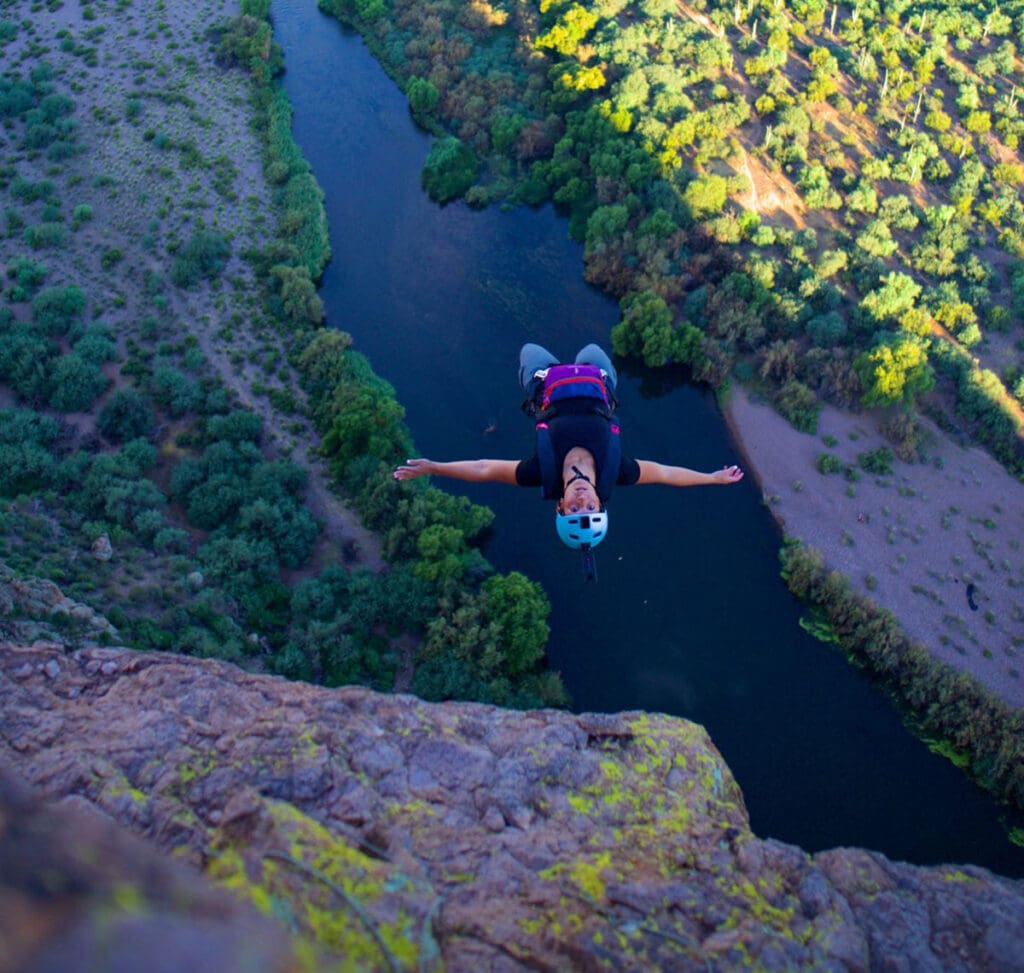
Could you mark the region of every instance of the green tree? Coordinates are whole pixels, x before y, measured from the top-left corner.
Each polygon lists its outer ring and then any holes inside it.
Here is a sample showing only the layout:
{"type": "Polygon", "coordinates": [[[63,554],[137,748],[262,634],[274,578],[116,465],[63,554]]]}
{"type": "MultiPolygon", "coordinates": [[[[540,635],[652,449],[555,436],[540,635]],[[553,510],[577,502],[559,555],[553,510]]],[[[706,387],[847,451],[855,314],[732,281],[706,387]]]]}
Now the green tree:
{"type": "Polygon", "coordinates": [[[683,191],[682,198],[692,219],[700,221],[722,212],[728,197],[728,180],[713,173],[693,179],[683,191]]]}
{"type": "Polygon", "coordinates": [[[70,352],[58,358],[54,369],[52,391],[49,403],[56,409],[63,412],[77,412],[86,410],[108,385],[108,380],[95,365],[84,360],[74,352],[70,352]]]}
{"type": "Polygon", "coordinates": [[[925,213],[926,228],[919,243],[911,250],[914,267],[929,274],[941,277],[950,277],[958,271],[958,258],[969,248],[969,238],[966,225],[954,207],[948,206],[928,207],[925,213]]]}
{"type": "Polygon", "coordinates": [[[502,670],[505,674],[516,675],[525,673],[535,668],[543,658],[550,630],[547,621],[550,611],[550,603],[541,586],[518,572],[512,572],[507,575],[495,575],[487,579],[482,586],[488,619],[496,626],[503,655],[502,670]]]}
{"type": "Polygon", "coordinates": [[[815,162],[804,168],[798,180],[798,185],[804,192],[804,196],[807,206],[813,209],[817,208],[838,209],[842,204],[842,197],[831,185],[828,171],[820,162],[815,162]]]}
{"type": "Polygon", "coordinates": [[[625,357],[640,357],[648,366],[657,367],[666,364],[672,351],[673,334],[672,321],[672,312],[662,297],[651,291],[629,293],[619,302],[623,320],[612,329],[611,336],[613,351],[625,357]]]}
{"type": "Polygon", "coordinates": [[[56,471],[56,463],[50,451],[60,431],[56,421],[29,410],[15,409],[0,409],[0,496],[13,497],[23,493],[45,488],[52,484],[56,471]]]}
{"type": "Polygon", "coordinates": [[[272,502],[262,497],[257,497],[239,510],[237,528],[239,533],[248,535],[253,538],[266,540],[273,545],[279,562],[287,568],[298,568],[307,560],[318,535],[320,528],[308,511],[291,500],[280,500],[272,502]]]}
{"type": "Polygon", "coordinates": [[[200,550],[199,557],[211,580],[221,583],[228,592],[236,596],[245,592],[251,592],[277,577],[278,565],[274,549],[269,541],[248,536],[234,536],[222,535],[214,538],[200,550]]]}
{"type": "Polygon", "coordinates": [[[921,341],[909,336],[894,336],[859,356],[854,363],[865,389],[863,400],[866,406],[906,404],[912,401],[915,396],[932,388],[934,384],[934,374],[928,359],[927,348],[921,341]]]}
{"type": "Polygon", "coordinates": [[[202,401],[202,390],[197,383],[170,365],[164,364],[157,367],[154,373],[152,382],[154,398],[174,416],[180,416],[198,409],[202,401]]]}
{"type": "Polygon", "coordinates": [[[447,136],[434,141],[423,168],[421,175],[422,184],[432,199],[442,203],[461,196],[472,186],[476,179],[477,163],[474,154],[463,142],[452,136],[447,136]]]}
{"type": "MultiPolygon", "coordinates": [[[[248,494],[244,480],[238,475],[231,473],[213,473],[187,491],[184,495],[187,499],[186,511],[190,522],[201,529],[213,530],[228,522],[233,520],[248,494]]],[[[172,479],[172,488],[177,494],[181,489],[181,478],[178,474],[179,470],[189,469],[180,464],[176,474],[172,479]]]]}
{"type": "Polygon", "coordinates": [[[813,316],[805,323],[805,331],[817,347],[830,347],[842,341],[847,331],[847,326],[842,316],[837,311],[830,311],[823,314],[813,316]]]}
{"type": "Polygon", "coordinates": [[[536,39],[535,46],[539,49],[551,49],[563,55],[569,56],[573,55],[584,38],[597,25],[598,15],[575,3],[566,8],[554,25],[536,39]]]}
{"type": "Polygon", "coordinates": [[[348,464],[357,457],[370,456],[390,463],[401,459],[406,453],[405,448],[407,437],[402,424],[404,410],[391,394],[375,387],[346,385],[338,388],[333,398],[335,415],[323,438],[321,450],[330,457],[332,470],[339,476],[343,475],[348,464]]]}
{"type": "Polygon", "coordinates": [[[406,93],[412,112],[414,116],[426,116],[433,112],[439,102],[439,92],[435,85],[428,79],[414,76],[407,81],[406,88],[406,93]]]}
{"type": "Polygon", "coordinates": [[[269,276],[276,285],[277,291],[276,295],[280,309],[280,314],[288,321],[301,325],[322,323],[324,314],[323,303],[310,276],[309,267],[278,264],[270,269],[269,276]]]}
{"type": "Polygon", "coordinates": [[[913,307],[922,289],[912,278],[901,272],[891,272],[881,281],[881,286],[869,292],[860,303],[860,307],[874,320],[879,322],[896,319],[913,307]]]}
{"type": "Polygon", "coordinates": [[[258,443],[262,434],[262,418],[255,413],[244,409],[236,409],[226,415],[209,417],[206,428],[207,434],[211,440],[222,441],[233,443],[258,443]]]}
{"type": "Polygon", "coordinates": [[[45,334],[53,336],[66,334],[73,323],[80,320],[86,306],[86,295],[77,285],[61,288],[51,288],[41,291],[32,301],[32,317],[34,322],[45,334]]]}
{"type": "Polygon", "coordinates": [[[629,219],[628,209],[623,203],[599,207],[592,213],[587,222],[586,235],[586,244],[589,249],[596,244],[617,238],[625,228],[629,219]]]}
{"type": "Polygon", "coordinates": [[[106,519],[131,528],[133,519],[138,513],[161,506],[166,500],[146,474],[155,462],[157,454],[154,447],[142,440],[137,439],[128,443],[115,453],[101,455],[95,458],[84,475],[78,500],[85,512],[91,516],[106,519]]]}

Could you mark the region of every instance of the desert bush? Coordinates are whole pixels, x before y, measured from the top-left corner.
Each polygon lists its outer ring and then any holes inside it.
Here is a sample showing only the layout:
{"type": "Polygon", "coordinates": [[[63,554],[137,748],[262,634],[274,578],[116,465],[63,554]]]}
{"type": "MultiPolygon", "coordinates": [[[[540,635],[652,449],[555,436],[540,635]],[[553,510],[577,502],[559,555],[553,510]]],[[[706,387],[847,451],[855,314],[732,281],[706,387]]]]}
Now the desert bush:
{"type": "Polygon", "coordinates": [[[190,238],[173,259],[169,277],[177,287],[188,288],[195,286],[202,279],[213,279],[219,276],[231,251],[230,243],[222,233],[206,230],[198,230],[192,234],[190,238]]]}
{"type": "Polygon", "coordinates": [[[813,390],[797,380],[791,380],[783,385],[776,394],[775,403],[780,412],[794,427],[803,432],[814,433],[816,429],[821,406],[813,390]]]}
{"type": "Polygon", "coordinates": [[[92,220],[94,216],[94,211],[92,206],[87,204],[80,204],[75,206],[72,212],[72,229],[77,230],[84,224],[92,220]]]}
{"type": "Polygon", "coordinates": [[[59,249],[63,243],[65,232],[62,224],[55,222],[45,222],[37,225],[26,227],[23,234],[23,240],[34,250],[46,249],[59,249]]]}
{"type": "Polygon", "coordinates": [[[100,372],[95,363],[86,360],[75,352],[70,352],[57,359],[54,371],[50,403],[53,408],[65,412],[76,412],[85,411],[105,389],[109,380],[100,372]]]}
{"type": "Polygon", "coordinates": [[[51,288],[38,293],[32,303],[32,320],[46,335],[65,335],[73,324],[80,320],[86,308],[86,295],[77,285],[63,288],[51,288]]]}
{"type": "Polygon", "coordinates": [[[73,343],[74,352],[83,360],[95,365],[117,360],[118,356],[116,346],[111,339],[106,325],[93,324],[86,332],[73,343]]]}
{"type": "Polygon", "coordinates": [[[162,364],[155,369],[152,380],[152,390],[154,398],[174,416],[179,416],[198,410],[203,400],[202,390],[199,384],[168,364],[162,364]]]}
{"type": "Polygon", "coordinates": [[[152,406],[147,398],[133,388],[123,388],[115,391],[108,399],[98,414],[97,425],[101,433],[110,441],[116,443],[123,443],[139,438],[146,439],[152,434],[155,418],[152,406]]]}
{"type": "Polygon", "coordinates": [[[844,472],[846,465],[837,455],[825,452],[820,452],[817,458],[815,465],[818,472],[824,474],[831,474],[844,472]]]}
{"type": "Polygon", "coordinates": [[[8,267],[8,277],[16,280],[18,285],[27,295],[38,288],[44,281],[48,273],[48,268],[46,264],[18,256],[8,267]]]}
{"type": "Polygon", "coordinates": [[[59,432],[58,424],[52,419],[29,410],[15,409],[0,409],[0,496],[11,498],[21,494],[47,488],[55,482],[56,462],[51,451],[59,432]]]}
{"type": "Polygon", "coordinates": [[[858,453],[858,462],[861,468],[867,472],[878,475],[890,475],[893,470],[893,452],[886,447],[881,447],[875,450],[858,453]]]}
{"type": "Polygon", "coordinates": [[[893,450],[898,457],[905,462],[920,462],[929,438],[921,424],[911,412],[901,410],[888,417],[881,425],[881,431],[893,445],[893,450]]]}

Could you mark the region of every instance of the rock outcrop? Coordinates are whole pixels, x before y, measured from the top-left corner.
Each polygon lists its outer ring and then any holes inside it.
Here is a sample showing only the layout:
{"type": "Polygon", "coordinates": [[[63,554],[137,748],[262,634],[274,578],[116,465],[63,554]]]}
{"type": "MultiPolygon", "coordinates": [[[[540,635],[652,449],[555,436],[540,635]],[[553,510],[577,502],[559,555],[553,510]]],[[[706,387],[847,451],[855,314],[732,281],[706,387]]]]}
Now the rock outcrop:
{"type": "Polygon", "coordinates": [[[100,639],[115,640],[118,632],[106,618],[89,607],[66,596],[54,582],[43,578],[17,575],[0,559],[0,637],[23,642],[31,642],[37,639],[62,642],[61,629],[74,628],[81,642],[94,644],[100,639]]]}
{"type": "MultiPolygon", "coordinates": [[[[469,704],[430,705],[409,696],[386,696],[355,688],[325,689],[247,673],[224,663],[91,647],[67,654],[50,646],[0,648],[0,757],[44,799],[85,804],[181,859],[289,929],[297,956],[342,956],[350,969],[491,970],[639,969],[1024,970],[1024,885],[973,867],[912,867],[864,850],[841,849],[809,856],[798,848],[752,835],[739,788],[703,728],[682,720],[645,714],[579,715],[550,711],[522,713],[469,704]]],[[[281,958],[270,939],[267,970],[281,958]]],[[[0,935],[10,918],[0,908],[0,935]]]]}

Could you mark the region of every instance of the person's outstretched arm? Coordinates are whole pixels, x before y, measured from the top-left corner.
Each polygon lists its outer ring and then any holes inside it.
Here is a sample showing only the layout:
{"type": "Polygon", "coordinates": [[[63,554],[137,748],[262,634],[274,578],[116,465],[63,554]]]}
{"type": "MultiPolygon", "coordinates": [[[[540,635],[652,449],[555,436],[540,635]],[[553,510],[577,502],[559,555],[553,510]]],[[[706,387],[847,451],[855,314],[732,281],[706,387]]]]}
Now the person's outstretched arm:
{"type": "Polygon", "coordinates": [[[739,482],[743,477],[743,471],[737,466],[726,466],[712,473],[705,473],[678,466],[673,466],[638,459],[640,474],[637,484],[660,484],[679,487],[702,485],[724,485],[739,482]]]}
{"type": "Polygon", "coordinates": [[[485,459],[444,462],[438,462],[423,458],[413,458],[396,468],[392,476],[397,480],[405,480],[427,475],[437,475],[472,482],[495,482],[515,485],[518,460],[499,460],[485,459]]]}

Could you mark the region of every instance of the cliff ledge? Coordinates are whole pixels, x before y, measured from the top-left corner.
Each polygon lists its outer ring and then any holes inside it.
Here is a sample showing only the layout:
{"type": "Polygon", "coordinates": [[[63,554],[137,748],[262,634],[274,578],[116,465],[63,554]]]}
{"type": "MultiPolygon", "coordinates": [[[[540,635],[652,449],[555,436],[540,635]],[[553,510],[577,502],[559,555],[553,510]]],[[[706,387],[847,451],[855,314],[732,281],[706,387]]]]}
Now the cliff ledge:
{"type": "Polygon", "coordinates": [[[1024,885],[973,867],[913,867],[865,850],[843,849],[814,854],[751,833],[741,791],[703,728],[683,720],[635,712],[610,715],[507,711],[473,704],[434,704],[352,688],[328,689],[252,674],[220,662],[105,648],[66,649],[39,641],[34,646],[0,645],[0,762],[8,768],[0,796],[0,958],[23,970],[57,969],[71,943],[83,967],[128,948],[124,969],[144,954],[151,973],[161,969],[162,935],[181,945],[220,930],[216,969],[321,969],[330,958],[356,969],[545,970],[584,969],[935,969],[1024,971],[1024,885]],[[113,849],[122,830],[129,852],[122,867],[113,849]],[[9,775],[30,783],[33,799],[9,775]],[[199,871],[233,898],[199,880],[199,871]],[[135,939],[110,932],[135,929],[135,939]]]}

